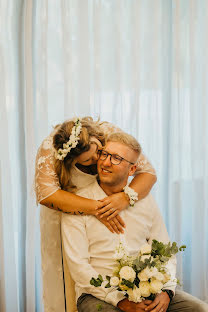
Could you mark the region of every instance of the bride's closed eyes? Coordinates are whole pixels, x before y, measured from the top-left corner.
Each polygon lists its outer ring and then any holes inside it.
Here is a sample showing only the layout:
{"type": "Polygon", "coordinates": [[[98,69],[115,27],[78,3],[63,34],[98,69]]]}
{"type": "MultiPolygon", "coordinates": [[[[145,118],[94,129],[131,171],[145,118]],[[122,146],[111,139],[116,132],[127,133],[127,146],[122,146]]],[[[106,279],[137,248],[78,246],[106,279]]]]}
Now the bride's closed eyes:
{"type": "Polygon", "coordinates": [[[89,151],[83,153],[79,156],[77,157],[76,162],[83,165],[87,166],[89,165],[96,164],[98,159],[98,147],[97,143],[93,141],[91,144],[89,151]]]}

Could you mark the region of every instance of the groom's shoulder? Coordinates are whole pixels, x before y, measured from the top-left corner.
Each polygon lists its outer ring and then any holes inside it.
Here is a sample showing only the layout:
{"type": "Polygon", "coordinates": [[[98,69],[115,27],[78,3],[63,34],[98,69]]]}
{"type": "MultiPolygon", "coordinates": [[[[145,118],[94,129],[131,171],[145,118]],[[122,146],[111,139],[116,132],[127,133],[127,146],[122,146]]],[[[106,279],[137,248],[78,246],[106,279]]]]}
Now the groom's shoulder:
{"type": "Polygon", "coordinates": [[[135,202],[134,208],[142,209],[150,211],[155,211],[155,212],[159,210],[158,206],[154,198],[150,192],[146,197],[136,203],[135,202]]]}

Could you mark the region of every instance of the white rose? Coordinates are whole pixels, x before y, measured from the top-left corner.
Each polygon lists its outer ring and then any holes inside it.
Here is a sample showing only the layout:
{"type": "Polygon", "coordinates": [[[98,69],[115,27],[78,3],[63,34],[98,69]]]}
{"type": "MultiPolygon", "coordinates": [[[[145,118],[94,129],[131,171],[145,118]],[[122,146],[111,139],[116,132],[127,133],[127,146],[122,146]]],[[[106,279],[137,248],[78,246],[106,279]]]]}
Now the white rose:
{"type": "Polygon", "coordinates": [[[163,286],[163,283],[161,281],[154,279],[150,282],[150,287],[151,293],[156,294],[156,293],[160,293],[163,286]]]}
{"type": "Polygon", "coordinates": [[[141,296],[141,295],[140,291],[138,287],[134,286],[134,287],[132,290],[131,288],[127,290],[128,298],[128,300],[133,302],[137,303],[142,301],[141,296]]]}
{"type": "Polygon", "coordinates": [[[129,266],[126,266],[122,267],[119,273],[120,277],[127,280],[131,282],[133,282],[136,276],[136,274],[134,270],[130,267],[129,266]]]}
{"type": "Polygon", "coordinates": [[[147,266],[146,268],[142,270],[142,271],[138,273],[138,277],[140,281],[148,281],[148,280],[151,276],[151,272],[149,268],[147,266]]]}
{"type": "Polygon", "coordinates": [[[119,280],[120,281],[118,277],[114,276],[112,277],[111,277],[110,281],[110,285],[115,287],[116,286],[120,285],[119,284],[119,280]]]}
{"type": "Polygon", "coordinates": [[[151,293],[150,287],[150,283],[146,281],[141,281],[139,284],[139,288],[141,295],[141,296],[145,297],[149,297],[151,293]]]}
{"type": "Polygon", "coordinates": [[[151,267],[150,272],[151,270],[151,277],[153,277],[158,273],[158,269],[155,267],[151,267]]]}
{"type": "Polygon", "coordinates": [[[140,253],[143,254],[150,254],[151,252],[151,245],[147,244],[144,244],[140,249],[140,253]]]}
{"type": "Polygon", "coordinates": [[[164,274],[160,272],[157,272],[154,276],[157,280],[162,281],[164,280],[164,274]]]}

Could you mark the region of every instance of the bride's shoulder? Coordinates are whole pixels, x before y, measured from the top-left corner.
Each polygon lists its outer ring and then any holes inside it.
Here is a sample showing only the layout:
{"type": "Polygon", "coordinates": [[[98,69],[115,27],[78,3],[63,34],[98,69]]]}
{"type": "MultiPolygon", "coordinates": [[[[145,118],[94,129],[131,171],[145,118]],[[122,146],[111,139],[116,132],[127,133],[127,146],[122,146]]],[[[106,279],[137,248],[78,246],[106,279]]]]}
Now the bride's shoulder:
{"type": "Polygon", "coordinates": [[[53,150],[53,138],[57,130],[57,128],[54,128],[50,134],[43,140],[39,148],[39,149],[48,150],[53,150]]]}

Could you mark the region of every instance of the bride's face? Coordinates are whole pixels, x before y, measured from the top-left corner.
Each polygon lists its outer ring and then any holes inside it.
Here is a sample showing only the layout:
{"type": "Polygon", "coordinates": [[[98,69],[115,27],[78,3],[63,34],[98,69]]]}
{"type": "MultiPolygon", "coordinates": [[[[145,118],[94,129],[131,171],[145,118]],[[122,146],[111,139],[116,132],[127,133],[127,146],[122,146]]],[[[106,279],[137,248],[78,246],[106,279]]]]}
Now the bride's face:
{"type": "Polygon", "coordinates": [[[90,149],[88,151],[83,153],[76,158],[76,163],[86,166],[93,165],[91,164],[96,164],[98,159],[98,149],[102,147],[101,143],[97,138],[93,137],[91,138],[91,142],[90,149]]]}

